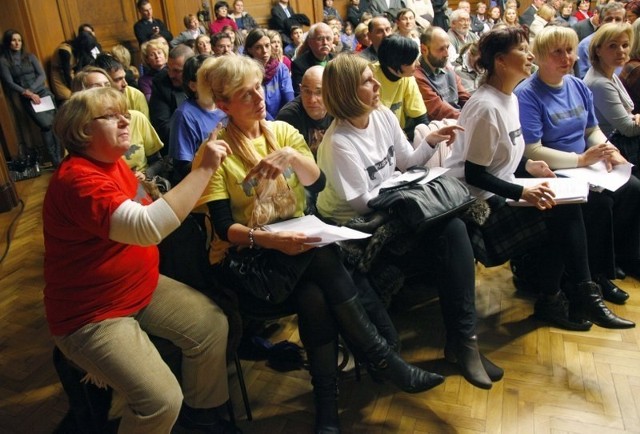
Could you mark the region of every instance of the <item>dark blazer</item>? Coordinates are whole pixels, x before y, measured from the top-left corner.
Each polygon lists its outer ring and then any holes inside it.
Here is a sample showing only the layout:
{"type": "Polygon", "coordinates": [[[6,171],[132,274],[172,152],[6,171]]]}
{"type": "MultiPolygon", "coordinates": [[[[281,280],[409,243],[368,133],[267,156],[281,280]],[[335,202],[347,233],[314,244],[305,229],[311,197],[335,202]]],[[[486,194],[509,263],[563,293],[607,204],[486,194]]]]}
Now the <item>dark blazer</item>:
{"type": "Polygon", "coordinates": [[[530,26],[534,19],[535,13],[536,15],[537,9],[532,5],[530,5],[520,17],[519,20],[520,24],[530,26]]]}
{"type": "MultiPolygon", "coordinates": [[[[271,16],[269,20],[269,28],[288,34],[289,34],[290,30],[290,25],[286,25],[288,18],[285,12],[282,7],[278,3],[271,8],[271,16]]],[[[291,6],[287,6],[287,10],[289,11],[291,18],[296,14],[291,6]]]]}
{"type": "Polygon", "coordinates": [[[401,9],[405,7],[404,1],[400,0],[390,0],[390,5],[388,8],[385,0],[371,0],[369,3],[369,10],[373,16],[383,15],[387,12],[394,16],[401,9]]]}
{"type": "Polygon", "coordinates": [[[149,40],[153,33],[153,27],[158,27],[161,35],[169,42],[173,41],[173,36],[166,26],[160,19],[154,19],[150,22],[146,20],[141,20],[137,21],[134,25],[134,32],[139,45],[149,40]]]}
{"type": "MultiPolygon", "coordinates": [[[[151,97],[149,102],[150,120],[152,125],[158,134],[163,143],[169,144],[171,122],[173,114],[179,105],[187,99],[187,96],[183,89],[174,87],[168,75],[166,68],[155,75],[153,80],[151,97]]],[[[165,146],[163,150],[167,150],[169,146],[165,146]]]]}
{"type": "MultiPolygon", "coordinates": [[[[300,84],[303,76],[307,69],[313,66],[317,65],[321,63],[313,54],[310,50],[301,55],[295,58],[295,59],[292,63],[292,81],[294,92],[296,96],[300,93],[300,84]]],[[[332,60],[334,56],[331,52],[327,57],[327,61],[332,60]]]]}
{"type": "Polygon", "coordinates": [[[573,28],[576,32],[578,36],[579,41],[581,41],[588,36],[594,33],[596,29],[595,28],[590,19],[585,19],[573,25],[573,28]]]}

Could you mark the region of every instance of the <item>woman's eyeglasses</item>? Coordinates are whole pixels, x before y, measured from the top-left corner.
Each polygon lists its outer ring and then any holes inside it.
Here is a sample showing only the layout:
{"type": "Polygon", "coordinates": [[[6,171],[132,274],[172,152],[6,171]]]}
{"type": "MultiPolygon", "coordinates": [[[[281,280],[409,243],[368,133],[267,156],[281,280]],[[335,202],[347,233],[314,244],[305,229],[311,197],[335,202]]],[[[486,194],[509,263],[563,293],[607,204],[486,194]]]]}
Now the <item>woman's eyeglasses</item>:
{"type": "Polygon", "coordinates": [[[94,120],[102,119],[110,122],[119,121],[123,118],[130,122],[131,118],[131,113],[127,112],[123,114],[119,113],[108,114],[92,118],[94,120]]]}

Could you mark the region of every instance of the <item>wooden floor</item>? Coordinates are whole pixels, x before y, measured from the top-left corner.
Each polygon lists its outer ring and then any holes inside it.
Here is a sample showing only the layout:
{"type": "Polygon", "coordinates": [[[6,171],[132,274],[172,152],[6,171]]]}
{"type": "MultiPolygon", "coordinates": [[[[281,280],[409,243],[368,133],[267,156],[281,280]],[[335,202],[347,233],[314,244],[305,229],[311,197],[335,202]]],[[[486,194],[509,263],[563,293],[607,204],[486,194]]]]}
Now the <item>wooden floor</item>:
{"type": "MultiPolygon", "coordinates": [[[[595,327],[589,333],[567,332],[541,325],[531,319],[532,300],[515,294],[508,269],[503,267],[487,270],[479,266],[477,287],[481,345],[485,353],[506,370],[505,378],[488,392],[472,387],[442,360],[443,333],[438,305],[432,302],[416,303],[410,290],[391,312],[402,335],[403,355],[414,363],[447,375],[446,383],[434,390],[416,395],[401,394],[390,386],[373,384],[366,375],[359,383],[348,373],[341,380],[340,407],[344,433],[578,433],[583,434],[640,433],[640,333],[638,329],[612,331],[595,327]]],[[[42,274],[43,251],[41,227],[41,205],[50,174],[18,183],[19,195],[27,205],[15,228],[9,254],[0,267],[0,433],[50,433],[66,413],[67,402],[51,363],[52,346],[43,315],[42,298],[43,279],[42,274]]],[[[261,362],[242,361],[255,417],[253,423],[245,420],[234,377],[233,397],[240,426],[246,433],[312,433],[313,409],[308,373],[302,370],[284,373],[274,371],[261,362]]],[[[637,281],[628,278],[618,283],[633,295],[625,307],[614,306],[616,313],[640,322],[640,288],[637,281]]],[[[299,340],[294,319],[283,321],[271,340],[299,340]]],[[[5,234],[12,219],[19,211],[15,209],[0,215],[0,255],[6,245],[5,234]]]]}

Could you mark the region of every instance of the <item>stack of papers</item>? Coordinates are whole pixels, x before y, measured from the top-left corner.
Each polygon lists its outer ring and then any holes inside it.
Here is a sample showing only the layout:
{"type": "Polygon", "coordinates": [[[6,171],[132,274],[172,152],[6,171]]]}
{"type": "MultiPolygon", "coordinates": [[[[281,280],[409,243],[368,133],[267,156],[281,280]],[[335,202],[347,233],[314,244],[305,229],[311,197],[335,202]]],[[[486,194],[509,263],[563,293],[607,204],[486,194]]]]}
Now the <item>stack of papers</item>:
{"type": "Polygon", "coordinates": [[[614,192],[627,182],[630,178],[633,165],[629,163],[622,164],[614,166],[611,172],[607,172],[605,163],[600,161],[590,166],[577,168],[556,170],[555,173],[559,175],[586,182],[591,186],[597,188],[606,189],[614,192]]]}
{"type": "Polygon", "coordinates": [[[344,227],[329,225],[323,222],[314,215],[309,215],[263,226],[265,230],[273,232],[290,231],[303,233],[308,236],[320,237],[321,241],[308,244],[319,247],[327,245],[339,241],[353,239],[363,239],[372,236],[370,234],[344,227]]]}
{"type": "MultiPolygon", "coordinates": [[[[524,187],[532,187],[541,183],[547,182],[552,190],[555,194],[555,198],[556,204],[566,204],[583,203],[587,202],[589,191],[589,184],[584,180],[568,178],[517,178],[513,182],[524,187]]],[[[516,201],[507,198],[507,203],[512,206],[535,206],[530,203],[523,200],[516,201]]]]}

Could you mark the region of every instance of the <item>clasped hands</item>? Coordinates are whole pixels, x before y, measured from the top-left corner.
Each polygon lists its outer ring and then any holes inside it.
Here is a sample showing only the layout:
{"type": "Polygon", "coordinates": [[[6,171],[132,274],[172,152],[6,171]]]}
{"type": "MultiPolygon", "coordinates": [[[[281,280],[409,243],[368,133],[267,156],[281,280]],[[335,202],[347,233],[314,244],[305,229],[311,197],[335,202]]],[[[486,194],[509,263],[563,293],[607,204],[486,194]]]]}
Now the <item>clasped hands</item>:
{"type": "Polygon", "coordinates": [[[613,145],[609,143],[602,143],[588,148],[584,153],[579,156],[578,167],[584,167],[589,166],[602,160],[605,164],[608,172],[612,170],[614,166],[628,162],[620,153],[618,149],[613,145]]]}
{"type": "Polygon", "coordinates": [[[296,151],[289,147],[284,147],[271,153],[258,162],[247,174],[243,182],[249,182],[253,179],[274,179],[281,175],[290,166],[296,151]]]}

